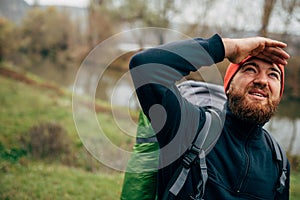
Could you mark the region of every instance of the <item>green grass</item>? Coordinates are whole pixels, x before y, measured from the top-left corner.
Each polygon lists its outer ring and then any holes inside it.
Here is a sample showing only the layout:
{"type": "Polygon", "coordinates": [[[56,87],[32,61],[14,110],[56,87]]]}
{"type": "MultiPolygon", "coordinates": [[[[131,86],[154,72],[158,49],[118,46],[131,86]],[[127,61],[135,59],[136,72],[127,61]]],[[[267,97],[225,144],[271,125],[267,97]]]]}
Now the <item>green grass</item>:
{"type": "Polygon", "coordinates": [[[300,172],[292,172],[291,181],[291,198],[289,199],[294,200],[299,200],[300,198],[300,172]]]}
{"type": "MultiPolygon", "coordinates": [[[[73,120],[72,105],[72,97],[70,91],[63,94],[57,93],[57,90],[53,90],[42,87],[38,84],[29,85],[25,83],[0,75],[0,178],[0,199],[109,199],[118,199],[121,190],[121,186],[123,179],[123,174],[108,168],[97,161],[87,152],[82,143],[78,134],[73,120]],[[41,159],[33,158],[21,142],[24,137],[28,137],[28,131],[34,126],[44,122],[52,122],[59,123],[67,132],[71,143],[71,150],[69,154],[55,160],[41,159]]],[[[99,112],[97,116],[107,137],[115,144],[125,149],[130,149],[133,144],[134,138],[123,135],[118,127],[115,125],[110,113],[104,112],[99,112]]],[[[96,102],[105,109],[107,109],[107,103],[96,102]]],[[[31,74],[30,76],[26,76],[31,78],[35,76],[31,74]]],[[[91,137],[95,137],[98,135],[92,134],[91,137]]],[[[39,83],[43,82],[39,78],[39,83]]]]}
{"type": "Polygon", "coordinates": [[[65,125],[64,127],[67,129],[70,134],[76,133],[74,125],[73,125],[71,109],[71,99],[67,96],[60,96],[50,90],[46,90],[42,88],[29,86],[21,82],[19,82],[0,76],[0,101],[1,105],[0,110],[0,129],[1,133],[0,137],[0,141],[9,146],[16,146],[17,138],[28,131],[33,125],[46,121],[55,121],[65,125]]]}
{"type": "Polygon", "coordinates": [[[89,199],[90,200],[96,199],[111,200],[118,199],[120,195],[123,176],[119,173],[103,174],[105,173],[93,173],[84,171],[79,169],[71,168],[59,165],[46,164],[38,162],[34,162],[27,166],[22,166],[18,165],[10,166],[6,173],[1,173],[0,186],[0,199],[16,199],[21,200],[26,199],[31,200],[35,199],[44,200],[59,200],[63,199],[68,200],[68,199],[72,200],[76,199],[81,200],[89,199]]]}
{"type": "MultiPolygon", "coordinates": [[[[21,82],[0,76],[0,125],[0,143],[7,149],[20,148],[20,139],[28,134],[28,130],[35,125],[45,122],[55,122],[61,124],[67,131],[70,138],[76,146],[82,147],[79,135],[78,135],[73,118],[72,103],[72,97],[70,93],[66,92],[66,94],[57,94],[56,90],[52,90],[34,85],[28,85],[21,82]]],[[[123,133],[115,122],[106,103],[97,102],[98,105],[103,107],[104,110],[108,110],[108,112],[98,112],[97,117],[98,121],[105,135],[115,144],[127,150],[131,149],[134,141],[134,137],[129,137],[123,133]]],[[[85,127],[90,128],[92,119],[85,119],[86,121],[85,127]]],[[[126,124],[126,119],[117,121],[121,124],[126,124]]],[[[97,134],[91,132],[90,137],[97,137],[97,134]]],[[[130,132],[135,132],[135,130],[131,128],[130,132]]],[[[30,78],[34,76],[31,74],[30,78]]],[[[87,106],[83,104],[82,106],[87,106]]]]}

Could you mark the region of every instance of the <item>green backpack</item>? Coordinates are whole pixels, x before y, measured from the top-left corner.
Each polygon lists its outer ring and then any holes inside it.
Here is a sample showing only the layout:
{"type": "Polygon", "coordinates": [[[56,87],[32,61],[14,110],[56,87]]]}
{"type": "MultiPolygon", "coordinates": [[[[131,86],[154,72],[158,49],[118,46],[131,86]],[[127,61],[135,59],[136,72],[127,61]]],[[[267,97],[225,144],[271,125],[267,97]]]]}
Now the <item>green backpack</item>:
{"type": "Polygon", "coordinates": [[[122,200],[155,200],[156,196],[157,169],[154,167],[158,165],[158,151],[159,147],[157,142],[154,136],[154,132],[149,121],[141,110],[139,117],[137,131],[136,142],[132,150],[137,154],[132,154],[128,162],[123,185],[121,197],[122,200]],[[140,153],[152,153],[147,156],[140,157],[134,156],[140,153]],[[145,171],[138,173],[134,173],[134,171],[139,171],[139,169],[144,169],[145,171]],[[152,168],[148,166],[153,166],[152,168]]]}

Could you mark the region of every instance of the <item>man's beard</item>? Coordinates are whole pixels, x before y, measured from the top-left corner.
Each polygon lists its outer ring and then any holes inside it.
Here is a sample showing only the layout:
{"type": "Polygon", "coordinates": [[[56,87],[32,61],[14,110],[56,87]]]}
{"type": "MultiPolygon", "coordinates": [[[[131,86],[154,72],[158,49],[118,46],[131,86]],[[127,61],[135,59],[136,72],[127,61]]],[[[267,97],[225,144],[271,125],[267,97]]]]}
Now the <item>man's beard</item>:
{"type": "MultiPolygon", "coordinates": [[[[253,102],[248,102],[245,98],[245,94],[247,93],[244,93],[235,89],[233,85],[231,85],[230,91],[227,96],[228,96],[228,101],[229,107],[234,115],[236,116],[243,121],[263,125],[270,120],[270,119],[274,114],[277,108],[281,98],[277,98],[279,99],[273,101],[269,99],[268,100],[267,104],[263,105],[258,102],[259,103],[253,102]]],[[[250,91],[248,90],[252,88],[248,88],[245,92],[250,91]]],[[[252,87],[255,88],[255,86],[252,87]]]]}

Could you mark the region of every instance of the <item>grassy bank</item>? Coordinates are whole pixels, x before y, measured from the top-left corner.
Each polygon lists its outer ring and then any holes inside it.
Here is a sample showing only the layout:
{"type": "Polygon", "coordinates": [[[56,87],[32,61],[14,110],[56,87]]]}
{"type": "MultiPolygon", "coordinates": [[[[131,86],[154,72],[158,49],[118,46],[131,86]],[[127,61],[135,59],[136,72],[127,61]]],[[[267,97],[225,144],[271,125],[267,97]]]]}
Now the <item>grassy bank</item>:
{"type": "Polygon", "coordinates": [[[39,162],[30,162],[27,166],[21,165],[6,166],[7,168],[5,173],[1,172],[0,186],[0,199],[15,199],[21,200],[26,199],[31,200],[35,199],[44,200],[49,199],[53,200],[68,199],[72,200],[77,199],[81,200],[90,199],[88,200],[96,199],[111,200],[119,198],[123,178],[121,173],[100,173],[102,172],[94,173],[89,172],[76,168],[72,168],[57,164],[47,164],[39,162]]]}
{"type": "MultiPolygon", "coordinates": [[[[92,157],[85,148],[76,130],[72,114],[72,96],[70,91],[63,90],[55,85],[40,79],[30,74],[19,73],[9,68],[0,66],[0,165],[0,199],[118,199],[120,194],[123,178],[123,174],[105,166],[92,157]],[[38,138],[37,142],[41,143],[34,148],[44,148],[42,153],[37,149],[33,149],[34,142],[32,134],[34,130],[38,130],[46,126],[42,133],[46,136],[48,131],[53,127],[63,131],[57,132],[56,138],[52,138],[53,147],[48,149],[43,147],[43,143],[46,138],[38,138]],[[52,124],[55,126],[52,127],[46,127],[52,124]],[[60,144],[60,148],[56,147],[60,144]]],[[[108,138],[115,144],[125,149],[130,149],[134,141],[134,138],[122,135],[118,127],[115,123],[111,115],[110,110],[106,103],[97,102],[96,107],[96,114],[98,119],[102,124],[102,128],[108,138]]],[[[93,140],[96,135],[91,133],[91,139],[93,140]]]]}

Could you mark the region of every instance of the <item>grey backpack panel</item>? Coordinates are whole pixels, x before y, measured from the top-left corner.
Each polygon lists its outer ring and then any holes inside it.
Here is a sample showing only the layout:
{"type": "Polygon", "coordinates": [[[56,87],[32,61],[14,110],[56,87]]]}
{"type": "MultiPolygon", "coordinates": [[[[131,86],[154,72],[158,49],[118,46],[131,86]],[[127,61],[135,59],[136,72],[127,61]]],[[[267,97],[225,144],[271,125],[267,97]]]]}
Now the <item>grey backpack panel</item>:
{"type": "Polygon", "coordinates": [[[182,96],[188,100],[190,102],[195,105],[203,107],[212,107],[217,109],[218,110],[223,110],[225,102],[226,102],[227,98],[224,92],[224,90],[223,86],[210,83],[203,82],[197,81],[189,80],[181,83],[177,85],[178,88],[182,96]]]}

